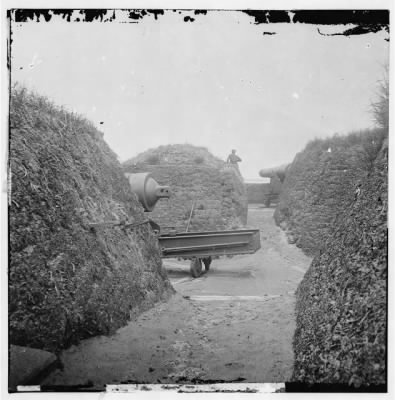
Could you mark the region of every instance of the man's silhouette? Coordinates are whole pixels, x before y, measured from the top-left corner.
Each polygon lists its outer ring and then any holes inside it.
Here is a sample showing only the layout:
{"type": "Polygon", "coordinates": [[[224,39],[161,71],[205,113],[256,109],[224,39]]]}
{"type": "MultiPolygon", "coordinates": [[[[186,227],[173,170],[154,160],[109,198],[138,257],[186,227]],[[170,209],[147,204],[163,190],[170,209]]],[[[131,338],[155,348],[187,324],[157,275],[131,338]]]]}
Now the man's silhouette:
{"type": "Polygon", "coordinates": [[[238,170],[238,162],[240,162],[243,160],[238,156],[236,154],[236,150],[233,149],[231,154],[229,155],[227,159],[227,163],[229,163],[236,167],[238,170]]]}

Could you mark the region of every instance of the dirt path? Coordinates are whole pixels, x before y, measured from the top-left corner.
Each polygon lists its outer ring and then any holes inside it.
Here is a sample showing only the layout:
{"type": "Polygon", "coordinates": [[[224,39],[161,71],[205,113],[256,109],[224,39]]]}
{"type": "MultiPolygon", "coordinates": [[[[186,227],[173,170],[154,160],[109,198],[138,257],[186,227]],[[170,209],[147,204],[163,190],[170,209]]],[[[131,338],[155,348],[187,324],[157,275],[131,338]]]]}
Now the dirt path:
{"type": "Polygon", "coordinates": [[[97,337],[83,341],[79,346],[74,346],[62,353],[63,371],[54,371],[42,384],[53,385],[90,385],[101,390],[106,383],[198,383],[215,381],[236,382],[283,382],[290,379],[293,363],[292,340],[295,327],[294,306],[294,292],[311,260],[294,246],[288,244],[283,233],[273,222],[273,209],[249,207],[249,226],[261,229],[262,249],[253,255],[214,260],[209,273],[197,279],[191,279],[187,262],[177,261],[165,261],[172,282],[177,292],[167,303],[161,304],[145,313],[110,337],[97,337]]]}

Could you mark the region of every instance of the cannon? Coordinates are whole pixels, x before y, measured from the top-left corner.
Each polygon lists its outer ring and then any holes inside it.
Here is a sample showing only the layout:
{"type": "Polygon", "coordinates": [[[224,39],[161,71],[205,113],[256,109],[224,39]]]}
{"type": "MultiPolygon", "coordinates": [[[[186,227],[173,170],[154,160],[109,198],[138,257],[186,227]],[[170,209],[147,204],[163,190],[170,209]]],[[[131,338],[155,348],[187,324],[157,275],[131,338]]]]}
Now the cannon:
{"type": "Polygon", "coordinates": [[[289,165],[290,164],[284,164],[282,165],[277,167],[261,169],[258,174],[262,177],[268,178],[272,178],[276,176],[278,177],[281,183],[283,183],[285,179],[287,169],[289,165]]]}
{"type": "MultiPolygon", "coordinates": [[[[156,227],[155,231],[158,232],[158,240],[161,253],[161,258],[180,258],[190,260],[190,273],[195,278],[199,277],[203,272],[202,263],[205,267],[205,272],[208,272],[213,258],[226,255],[226,256],[255,253],[260,247],[260,233],[259,229],[247,229],[222,231],[190,232],[162,235],[158,224],[148,218],[150,225],[156,227]]],[[[137,196],[145,211],[151,212],[160,198],[170,198],[170,187],[160,185],[152,178],[150,173],[124,173],[128,179],[131,189],[137,196]]]]}
{"type": "Polygon", "coordinates": [[[142,205],[145,211],[149,212],[152,211],[158,200],[162,198],[170,198],[170,188],[167,186],[161,186],[152,178],[150,173],[125,173],[126,177],[128,178],[131,189],[137,196],[139,201],[142,205]]]}
{"type": "Polygon", "coordinates": [[[288,163],[277,167],[261,169],[259,173],[260,176],[266,178],[270,178],[270,184],[263,184],[263,196],[262,200],[266,207],[269,207],[272,202],[278,202],[283,183],[285,179],[288,166],[288,163]]]}

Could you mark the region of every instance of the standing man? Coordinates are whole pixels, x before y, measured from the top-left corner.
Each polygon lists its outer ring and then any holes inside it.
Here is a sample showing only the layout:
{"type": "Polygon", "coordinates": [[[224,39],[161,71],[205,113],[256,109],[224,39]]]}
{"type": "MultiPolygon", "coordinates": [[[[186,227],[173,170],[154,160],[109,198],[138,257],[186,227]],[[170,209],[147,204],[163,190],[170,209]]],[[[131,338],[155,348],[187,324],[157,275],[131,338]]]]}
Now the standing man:
{"type": "Polygon", "coordinates": [[[240,162],[243,160],[238,156],[236,154],[236,150],[233,149],[231,154],[229,155],[227,159],[227,163],[229,163],[236,167],[237,171],[239,169],[238,164],[238,162],[240,162]]]}

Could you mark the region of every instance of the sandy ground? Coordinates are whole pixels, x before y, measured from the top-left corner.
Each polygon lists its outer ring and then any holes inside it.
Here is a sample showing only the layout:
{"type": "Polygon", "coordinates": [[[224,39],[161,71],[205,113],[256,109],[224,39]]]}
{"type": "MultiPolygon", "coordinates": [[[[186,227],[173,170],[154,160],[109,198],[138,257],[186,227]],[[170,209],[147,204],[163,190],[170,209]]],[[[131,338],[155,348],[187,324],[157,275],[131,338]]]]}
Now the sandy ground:
{"type": "Polygon", "coordinates": [[[53,372],[42,384],[47,385],[86,386],[101,389],[107,384],[126,383],[183,383],[240,382],[283,382],[289,380],[293,362],[292,339],[295,327],[294,304],[294,292],[311,260],[294,246],[288,244],[284,234],[273,222],[273,209],[251,206],[249,210],[249,226],[259,228],[261,232],[261,249],[255,254],[214,260],[208,273],[194,280],[189,274],[189,265],[186,261],[164,260],[169,276],[177,292],[168,302],[160,304],[141,315],[110,337],[97,337],[82,341],[79,346],[73,346],[62,353],[61,358],[64,368],[53,372]]]}

